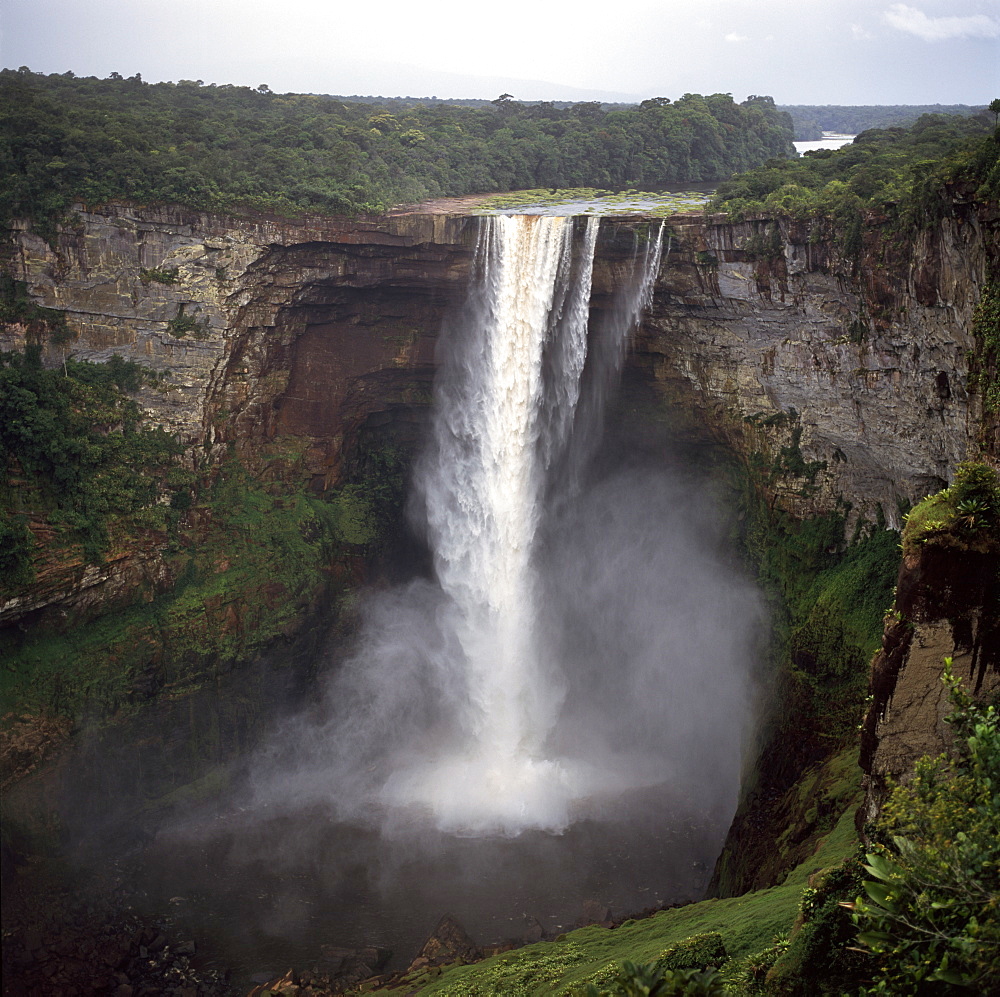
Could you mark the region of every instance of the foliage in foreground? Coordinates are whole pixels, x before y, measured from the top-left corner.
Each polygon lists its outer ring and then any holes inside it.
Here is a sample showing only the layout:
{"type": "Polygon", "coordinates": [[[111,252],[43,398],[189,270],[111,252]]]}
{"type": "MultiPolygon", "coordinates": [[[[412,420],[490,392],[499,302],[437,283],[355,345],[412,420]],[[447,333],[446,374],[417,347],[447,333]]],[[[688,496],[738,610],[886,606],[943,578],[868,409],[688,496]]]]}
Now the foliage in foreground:
{"type": "Polygon", "coordinates": [[[1000,715],[995,706],[975,705],[946,667],[945,676],[956,711],[948,720],[956,730],[955,754],[921,759],[911,780],[895,789],[881,816],[879,830],[888,841],[868,852],[866,870],[874,879],[864,883],[865,895],[853,904],[857,922],[863,930],[858,939],[879,956],[880,972],[870,993],[906,995],[948,991],[947,984],[980,993],[995,992],[1000,983],[1000,837],[996,834],[1000,812],[1000,715]]]}

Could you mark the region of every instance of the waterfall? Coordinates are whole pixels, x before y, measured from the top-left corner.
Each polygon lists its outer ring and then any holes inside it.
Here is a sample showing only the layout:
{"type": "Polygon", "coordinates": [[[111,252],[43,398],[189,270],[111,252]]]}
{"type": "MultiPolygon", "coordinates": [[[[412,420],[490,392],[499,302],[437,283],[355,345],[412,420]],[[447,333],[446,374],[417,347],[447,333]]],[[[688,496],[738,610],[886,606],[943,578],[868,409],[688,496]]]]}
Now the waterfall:
{"type": "Polygon", "coordinates": [[[557,830],[567,825],[570,802],[590,789],[588,775],[570,760],[548,757],[547,739],[558,721],[566,678],[559,664],[546,654],[538,620],[540,593],[534,554],[548,496],[557,491],[565,469],[591,450],[609,386],[616,381],[630,333],[649,298],[660,261],[661,237],[650,238],[633,261],[633,275],[593,358],[585,391],[592,271],[600,220],[590,217],[579,240],[571,217],[502,216],[482,219],[469,305],[435,383],[433,442],[417,474],[451,651],[444,667],[458,735],[430,756],[403,766],[389,776],[381,796],[387,803],[429,806],[439,827],[461,833],[515,833],[529,826],[557,830]],[[588,438],[585,448],[570,444],[582,425],[588,438]]]}

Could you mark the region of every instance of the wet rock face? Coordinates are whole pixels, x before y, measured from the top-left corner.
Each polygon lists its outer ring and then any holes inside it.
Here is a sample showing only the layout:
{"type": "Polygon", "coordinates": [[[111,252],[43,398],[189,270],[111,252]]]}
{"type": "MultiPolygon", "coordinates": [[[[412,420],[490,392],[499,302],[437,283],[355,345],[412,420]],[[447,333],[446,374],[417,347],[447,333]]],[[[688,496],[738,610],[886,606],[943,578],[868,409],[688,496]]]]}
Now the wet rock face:
{"type": "MultiPolygon", "coordinates": [[[[435,339],[449,308],[466,293],[476,229],[474,218],[439,215],[399,215],[366,219],[321,219],[306,223],[230,219],[172,208],[79,210],[77,225],[62,232],[55,251],[27,231],[17,231],[13,270],[38,304],[63,310],[77,338],[65,348],[79,358],[101,360],[117,351],[168,376],[139,396],[149,416],[194,444],[233,443],[246,454],[278,437],[301,439],[318,488],[337,481],[360,433],[386,426],[412,441],[429,402],[435,339]]],[[[636,338],[631,365],[654,384],[679,424],[743,453],[773,455],[792,444],[807,471],[778,485],[783,504],[803,514],[830,508],[841,496],[870,519],[878,505],[896,526],[897,505],[938,489],[965,454],[977,411],[966,390],[971,317],[991,254],[997,255],[996,223],[966,204],[903,251],[882,245],[878,228],[869,231],[860,261],[840,259],[831,238],[816,238],[802,223],[673,217],[653,306],[636,338]],[[768,420],[794,410],[796,418],[783,425],[768,420]]],[[[607,307],[649,222],[607,219],[602,224],[594,275],[594,308],[607,307]]],[[[0,348],[22,345],[24,328],[0,329],[0,348]]],[[[65,349],[50,344],[47,361],[58,364],[65,349]]]]}
{"type": "Polygon", "coordinates": [[[471,962],[482,958],[482,953],[469,936],[461,924],[451,914],[446,914],[441,919],[435,929],[408,968],[407,973],[420,969],[458,962],[471,962]]]}
{"type": "Polygon", "coordinates": [[[368,428],[391,424],[404,444],[413,444],[429,404],[436,336],[449,309],[465,295],[470,257],[468,246],[458,242],[446,245],[427,244],[405,247],[334,245],[301,245],[268,251],[246,275],[235,313],[231,345],[214,386],[206,398],[206,439],[212,443],[234,443],[245,455],[274,438],[295,438],[306,444],[306,458],[319,488],[334,484],[360,435],[368,428]]]}
{"type": "Polygon", "coordinates": [[[997,235],[970,209],[942,222],[937,232],[921,234],[908,257],[889,273],[877,261],[878,245],[870,244],[858,263],[841,260],[827,242],[814,243],[796,224],[679,219],[658,282],[654,306],[637,339],[634,362],[645,366],[683,422],[696,418],[736,452],[772,456],[795,444],[807,469],[822,464],[812,475],[792,473],[776,486],[783,505],[804,515],[832,507],[839,495],[852,504],[855,513],[871,519],[880,504],[890,524],[899,527],[898,503],[915,501],[943,486],[975,436],[976,403],[966,392],[971,319],[991,253],[997,254],[997,235]],[[795,410],[798,439],[790,439],[791,423],[775,424],[774,415],[795,410]]]}

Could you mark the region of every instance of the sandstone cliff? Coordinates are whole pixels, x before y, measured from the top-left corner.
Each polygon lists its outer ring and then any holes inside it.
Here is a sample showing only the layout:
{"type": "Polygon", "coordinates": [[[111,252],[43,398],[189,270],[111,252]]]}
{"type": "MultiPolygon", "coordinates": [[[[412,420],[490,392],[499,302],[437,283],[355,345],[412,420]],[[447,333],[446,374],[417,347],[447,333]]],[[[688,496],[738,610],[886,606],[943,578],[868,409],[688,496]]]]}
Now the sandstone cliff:
{"type": "MultiPolygon", "coordinates": [[[[65,311],[74,340],[47,352],[53,365],[66,355],[101,361],[116,351],[169,376],[139,397],[151,418],[195,445],[294,435],[310,440],[316,474],[333,482],[351,438],[371,414],[425,405],[435,337],[447,307],[464,292],[475,235],[475,220],[459,216],[403,214],[359,220],[313,219],[306,222],[229,219],[179,209],[114,206],[78,213],[53,250],[22,225],[8,269],[38,304],[65,311]]],[[[962,205],[894,262],[874,234],[861,260],[842,259],[825,234],[799,223],[674,216],[652,310],[639,333],[631,362],[646,373],[689,425],[701,425],[742,452],[787,444],[795,426],[802,459],[827,465],[784,491],[783,498],[801,511],[832,506],[839,496],[869,515],[877,503],[898,526],[897,504],[938,488],[968,451],[979,409],[967,389],[971,315],[996,248],[998,219],[980,206],[962,205]],[[792,410],[796,417],[782,423],[767,417],[792,410]]],[[[605,220],[596,268],[594,307],[606,306],[642,219],[605,220]]],[[[24,329],[0,329],[0,347],[20,346],[24,329]]]]}
{"type": "MultiPolygon", "coordinates": [[[[282,464],[266,459],[276,447],[294,450],[309,486],[319,493],[340,483],[365,440],[384,438],[413,450],[429,403],[435,338],[445,316],[467,287],[476,234],[476,220],[464,216],[407,214],[359,219],[232,219],[179,209],[111,205],[79,211],[52,247],[19,225],[7,269],[38,304],[64,312],[73,338],[67,344],[46,346],[47,362],[56,366],[66,355],[100,361],[117,352],[165,375],[138,395],[150,420],[181,436],[204,468],[234,450],[260,479],[282,476],[282,464]]],[[[909,246],[894,245],[873,228],[859,256],[845,258],[824,228],[762,218],[734,224],[720,217],[672,217],[654,300],[633,345],[629,377],[646,383],[670,414],[675,430],[690,441],[722,445],[745,463],[774,502],[799,515],[849,508],[852,515],[899,525],[902,508],[946,483],[956,464],[973,451],[981,405],[968,389],[971,315],[988,274],[996,267],[998,214],[994,206],[957,202],[953,212],[909,246]]],[[[105,565],[57,564],[2,608],[6,621],[26,623],[47,606],[78,622],[151,591],[168,591],[176,578],[155,541],[142,550],[116,552],[105,565]]],[[[638,244],[659,226],[645,218],[605,219],[595,264],[593,309],[607,308],[638,244]]],[[[0,327],[0,348],[23,346],[25,327],[0,327]]],[[[239,610],[202,608],[210,628],[212,614],[239,610]]]]}

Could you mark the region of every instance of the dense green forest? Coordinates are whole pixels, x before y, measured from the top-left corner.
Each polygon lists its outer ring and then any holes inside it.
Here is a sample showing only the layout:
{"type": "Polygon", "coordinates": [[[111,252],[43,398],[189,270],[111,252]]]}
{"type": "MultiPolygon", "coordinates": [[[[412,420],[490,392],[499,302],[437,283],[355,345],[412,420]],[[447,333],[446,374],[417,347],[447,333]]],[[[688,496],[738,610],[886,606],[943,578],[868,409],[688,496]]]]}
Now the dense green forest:
{"type": "Polygon", "coordinates": [[[761,167],[721,183],[710,208],[727,211],[735,220],[758,212],[789,214],[798,218],[828,217],[857,242],[864,212],[876,211],[885,221],[918,227],[934,220],[942,203],[940,195],[949,184],[968,182],[981,198],[996,198],[1000,193],[1000,154],[993,112],[983,112],[975,116],[924,114],[909,128],[873,129],[859,134],[853,143],[838,150],[817,150],[794,160],[773,160],[761,167]]]}
{"type": "Polygon", "coordinates": [[[146,84],[139,77],[77,78],[72,73],[45,76],[26,69],[0,71],[0,216],[53,220],[75,200],[96,203],[122,197],[142,202],[173,202],[204,209],[340,213],[375,210],[432,197],[539,187],[655,188],[677,183],[718,180],[773,158],[793,155],[791,122],[768,97],[753,97],[737,105],[729,94],[653,99],[635,107],[606,110],[598,103],[524,105],[505,95],[483,107],[413,104],[395,109],[315,95],[272,93],[267,87],[205,86],[198,81],[146,84]]]}
{"type": "Polygon", "coordinates": [[[158,502],[167,496],[175,509],[184,502],[188,475],[174,462],[183,447],[161,428],[144,428],[139,407],[128,393],[137,391],[148,372],[117,355],[104,365],[68,360],[62,368],[44,369],[39,344],[30,344],[24,352],[0,352],[0,594],[9,594],[33,579],[31,553],[34,541],[28,522],[43,509],[48,523],[35,526],[49,532],[52,544],[80,544],[87,560],[98,562],[110,543],[109,524],[112,520],[133,529],[163,528],[170,508],[158,502]]]}
{"type": "Polygon", "coordinates": [[[983,106],[955,105],[938,105],[867,105],[849,106],[781,105],[779,109],[788,113],[793,121],[796,141],[819,140],[824,131],[848,135],[855,135],[870,129],[912,125],[917,119],[926,114],[938,114],[968,116],[975,115],[983,110],[983,106]]]}
{"type": "MultiPolygon", "coordinates": [[[[982,111],[982,106],[957,105],[778,105],[778,111],[788,113],[792,119],[795,141],[819,140],[824,132],[855,135],[867,129],[910,125],[923,114],[973,115],[982,111]]],[[[336,96],[337,100],[396,108],[408,107],[417,104],[427,105],[448,104],[470,107],[488,107],[492,102],[481,98],[397,97],[356,94],[348,96],[336,96]]],[[[608,111],[633,108],[635,104],[606,102],[600,105],[603,111],[608,111]]],[[[572,108],[574,101],[556,101],[545,105],[561,109],[572,108]]],[[[541,105],[541,101],[526,101],[525,106],[541,105]]]]}

